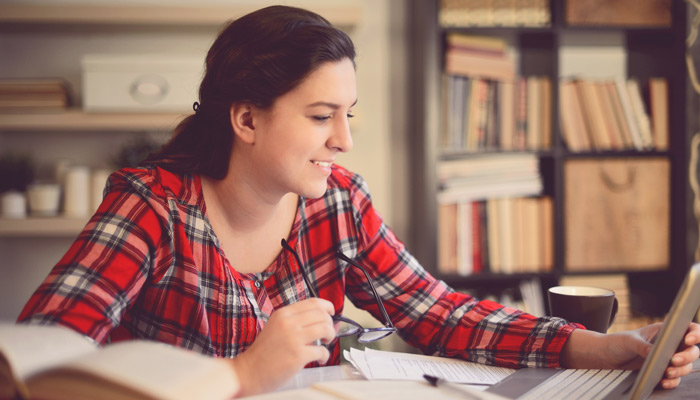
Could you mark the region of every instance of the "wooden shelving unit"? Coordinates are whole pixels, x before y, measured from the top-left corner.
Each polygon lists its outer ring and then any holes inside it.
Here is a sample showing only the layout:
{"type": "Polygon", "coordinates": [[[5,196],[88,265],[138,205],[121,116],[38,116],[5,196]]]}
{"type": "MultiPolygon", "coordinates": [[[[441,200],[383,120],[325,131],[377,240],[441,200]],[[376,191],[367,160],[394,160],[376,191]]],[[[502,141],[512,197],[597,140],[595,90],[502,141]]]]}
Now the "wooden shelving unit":
{"type": "Polygon", "coordinates": [[[33,217],[22,219],[6,219],[0,218],[0,237],[74,237],[78,235],[87,222],[88,218],[47,217],[42,218],[33,217]]]}
{"type": "Polygon", "coordinates": [[[0,131],[91,131],[98,132],[143,130],[148,131],[170,131],[187,114],[181,113],[88,113],[78,109],[70,109],[63,111],[36,113],[0,113],[0,131]]]}
{"type": "MultiPolygon", "coordinates": [[[[243,5],[213,5],[209,4],[185,5],[170,5],[166,6],[133,4],[127,5],[61,4],[0,4],[0,24],[24,26],[30,28],[42,25],[81,25],[102,26],[106,25],[130,27],[144,25],[159,27],[182,27],[215,26],[259,8],[257,4],[243,5]]],[[[332,23],[340,27],[351,27],[357,23],[361,16],[360,8],[350,5],[329,5],[321,7],[310,7],[310,9],[323,15],[332,23]]]]}
{"type": "MultiPolygon", "coordinates": [[[[439,1],[415,1],[411,3],[411,41],[414,45],[410,61],[412,81],[417,83],[413,93],[411,151],[412,166],[409,172],[412,178],[411,205],[412,223],[410,231],[414,236],[409,239],[409,248],[426,268],[458,289],[509,288],[522,279],[540,277],[544,286],[555,284],[565,273],[565,229],[564,167],[567,161],[584,157],[603,159],[611,157],[640,158],[653,156],[667,158],[671,165],[670,178],[670,213],[669,262],[658,272],[634,272],[622,265],[613,267],[609,273],[627,273],[630,284],[638,289],[633,296],[644,311],[668,310],[664,301],[671,299],[675,287],[680,284],[691,259],[686,242],[686,234],[692,217],[688,211],[687,167],[689,158],[688,137],[690,130],[687,115],[687,82],[684,61],[687,4],[682,1],[672,1],[673,26],[669,28],[619,27],[571,27],[564,22],[564,1],[550,1],[552,24],[547,27],[489,27],[445,28],[438,25],[439,1]],[[542,165],[547,195],[554,200],[554,270],[549,273],[517,275],[487,273],[473,276],[441,276],[437,268],[437,164],[445,158],[438,146],[441,112],[441,81],[445,35],[451,30],[474,34],[514,37],[520,57],[518,71],[522,76],[547,75],[553,83],[553,146],[551,150],[537,153],[542,165]],[[572,153],[564,146],[559,127],[557,84],[560,77],[559,55],[562,36],[610,32],[623,36],[627,57],[626,74],[644,80],[655,75],[669,77],[670,105],[670,146],[668,151],[615,151],[572,153]]],[[[449,159],[471,156],[470,154],[450,155],[449,159]]]]}

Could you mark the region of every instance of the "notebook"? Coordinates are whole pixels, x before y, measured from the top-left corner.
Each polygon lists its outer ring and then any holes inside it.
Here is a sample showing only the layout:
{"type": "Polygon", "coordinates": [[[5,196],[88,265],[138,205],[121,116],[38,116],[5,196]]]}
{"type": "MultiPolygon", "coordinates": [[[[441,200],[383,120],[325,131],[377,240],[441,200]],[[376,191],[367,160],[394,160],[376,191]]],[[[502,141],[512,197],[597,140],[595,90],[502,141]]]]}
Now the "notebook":
{"type": "Polygon", "coordinates": [[[689,324],[700,307],[700,263],[696,263],[689,270],[650,352],[643,365],[638,371],[609,370],[587,370],[532,368],[520,369],[486,391],[512,399],[570,399],[574,398],[606,400],[610,399],[639,400],[647,398],[658,384],[676,349],[681,342],[689,324]],[[574,395],[567,393],[570,389],[574,395]]]}

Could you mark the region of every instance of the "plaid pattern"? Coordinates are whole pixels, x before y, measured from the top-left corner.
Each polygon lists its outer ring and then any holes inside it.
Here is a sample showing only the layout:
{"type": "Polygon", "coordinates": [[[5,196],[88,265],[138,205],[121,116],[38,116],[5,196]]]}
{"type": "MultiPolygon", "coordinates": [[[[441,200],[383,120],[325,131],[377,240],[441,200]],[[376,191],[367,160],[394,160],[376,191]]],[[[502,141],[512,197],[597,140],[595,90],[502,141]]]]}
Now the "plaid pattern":
{"type": "MultiPolygon", "coordinates": [[[[199,177],[175,175],[160,168],[120,170],[111,175],[103,203],[71,247],[32,296],[19,317],[19,321],[43,324],[59,324],[71,327],[100,343],[138,338],[157,340],[219,357],[235,357],[251,345],[275,309],[310,296],[293,256],[283,251],[267,270],[258,274],[240,274],[230,265],[220,249],[218,240],[206,218],[199,177]]],[[[337,313],[342,313],[345,294],[354,304],[382,320],[363,273],[337,259],[334,254],[336,246],[367,268],[400,335],[409,343],[428,353],[511,367],[534,366],[559,367],[559,353],[569,334],[577,325],[553,318],[537,318],[489,301],[481,301],[454,291],[428,274],[407,251],[373,208],[366,184],[361,177],[334,166],[324,197],[317,199],[301,199],[288,242],[295,248],[320,296],[333,302],[337,313]]],[[[339,351],[336,340],[328,364],[339,364],[339,351]]]]}

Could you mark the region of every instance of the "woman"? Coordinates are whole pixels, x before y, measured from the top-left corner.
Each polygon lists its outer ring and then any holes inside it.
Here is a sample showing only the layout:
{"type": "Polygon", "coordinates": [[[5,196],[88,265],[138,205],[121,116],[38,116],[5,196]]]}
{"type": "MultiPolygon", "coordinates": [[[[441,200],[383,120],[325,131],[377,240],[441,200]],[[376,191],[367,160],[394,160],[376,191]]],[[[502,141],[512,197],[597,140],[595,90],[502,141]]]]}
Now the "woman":
{"type": "MultiPolygon", "coordinates": [[[[342,314],[344,296],[382,320],[383,316],[365,274],[337,255],[337,250],[367,269],[400,336],[424,352],[505,366],[639,368],[659,325],[621,334],[603,336],[557,318],[539,318],[455,292],[430,276],[404,248],[374,210],[363,178],[333,164],[337,155],[353,148],[348,122],[357,99],[354,64],[355,51],[351,40],[320,16],[301,9],[277,6],[256,11],[235,21],[220,33],[208,54],[196,112],[180,123],[172,140],[144,162],[145,168],[119,170],[110,177],[103,203],[71,248],[33,295],[19,317],[19,321],[67,325],[100,343],[137,338],[161,341],[216,356],[231,358],[245,396],[279,387],[307,364],[338,364],[339,353],[332,316],[342,314]],[[280,239],[285,239],[290,250],[282,250],[280,239]]],[[[675,387],[698,356],[699,329],[694,324],[661,384],[675,387]]]]}

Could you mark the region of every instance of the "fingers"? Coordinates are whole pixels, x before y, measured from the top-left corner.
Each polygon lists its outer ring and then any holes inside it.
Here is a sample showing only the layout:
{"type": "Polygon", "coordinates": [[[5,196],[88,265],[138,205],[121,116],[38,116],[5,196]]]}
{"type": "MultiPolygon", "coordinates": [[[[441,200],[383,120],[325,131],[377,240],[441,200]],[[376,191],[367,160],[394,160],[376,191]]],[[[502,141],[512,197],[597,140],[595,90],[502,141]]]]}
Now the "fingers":
{"type": "Polygon", "coordinates": [[[332,341],[335,336],[335,331],[332,318],[333,304],[325,300],[313,298],[305,300],[282,308],[274,312],[271,317],[271,322],[274,317],[276,324],[282,325],[284,330],[298,339],[304,344],[309,344],[318,340],[322,340],[328,342],[332,341]]]}
{"type": "Polygon", "coordinates": [[[333,304],[329,301],[324,299],[316,298],[310,298],[285,306],[278,311],[284,310],[287,312],[302,312],[310,310],[322,310],[326,313],[331,316],[335,314],[335,310],[333,304]]]}
{"type": "Polygon", "coordinates": [[[700,354],[700,350],[696,345],[692,345],[673,355],[670,365],[666,370],[665,375],[666,378],[679,378],[688,374],[692,371],[693,363],[697,359],[700,354]]]}
{"type": "Polygon", "coordinates": [[[680,378],[691,373],[693,368],[693,363],[700,355],[700,350],[696,345],[700,339],[700,325],[692,323],[690,326],[684,340],[684,347],[672,357],[670,365],[666,370],[664,379],[661,380],[660,384],[662,388],[669,389],[677,387],[680,383],[680,378]]]}
{"type": "Polygon", "coordinates": [[[700,349],[695,345],[692,345],[685,347],[680,351],[674,354],[671,361],[671,366],[681,366],[687,364],[692,364],[700,355],[700,349]]]}
{"type": "Polygon", "coordinates": [[[660,383],[660,386],[664,389],[672,389],[676,387],[680,384],[681,379],[679,378],[675,378],[671,379],[662,379],[660,383]]]}
{"type": "Polygon", "coordinates": [[[700,343],[700,324],[695,323],[691,323],[687,332],[684,339],[684,343],[688,346],[692,346],[700,343]]]}

